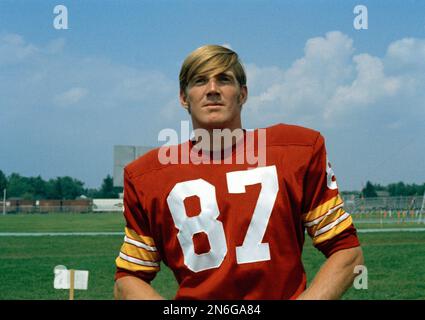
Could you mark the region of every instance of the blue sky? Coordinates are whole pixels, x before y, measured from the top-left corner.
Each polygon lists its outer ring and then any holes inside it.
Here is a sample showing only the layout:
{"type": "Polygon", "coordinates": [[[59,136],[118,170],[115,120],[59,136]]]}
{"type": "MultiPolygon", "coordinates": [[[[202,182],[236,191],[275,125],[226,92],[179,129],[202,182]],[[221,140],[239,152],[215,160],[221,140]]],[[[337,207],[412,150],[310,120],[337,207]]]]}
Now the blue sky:
{"type": "Polygon", "coordinates": [[[425,1],[199,1],[0,1],[0,169],[7,174],[14,172],[29,176],[41,175],[45,179],[58,176],[69,175],[84,181],[88,187],[98,187],[107,173],[112,174],[113,162],[112,153],[114,144],[158,146],[157,137],[162,128],[180,128],[180,121],[189,117],[178,104],[178,73],[182,61],[190,51],[206,43],[226,44],[238,52],[247,69],[249,98],[243,112],[243,124],[249,128],[269,126],[277,122],[298,124],[320,130],[326,139],[328,152],[341,190],[359,190],[367,180],[384,184],[400,181],[424,183],[425,177],[425,1]],[[69,30],[56,30],[53,26],[53,8],[60,3],[68,8],[69,30]],[[360,3],[368,8],[368,30],[355,30],[353,9],[360,3]]]}

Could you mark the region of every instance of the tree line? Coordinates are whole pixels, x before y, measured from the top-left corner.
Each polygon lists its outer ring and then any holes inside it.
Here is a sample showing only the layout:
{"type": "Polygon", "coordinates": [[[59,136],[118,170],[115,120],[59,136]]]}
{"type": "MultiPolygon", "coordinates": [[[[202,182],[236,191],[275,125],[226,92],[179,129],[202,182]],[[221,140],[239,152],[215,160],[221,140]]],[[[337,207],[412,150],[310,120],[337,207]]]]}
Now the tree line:
{"type": "MultiPolygon", "coordinates": [[[[84,182],[77,179],[67,176],[50,179],[46,181],[41,176],[33,177],[24,177],[17,173],[13,173],[7,177],[0,169],[0,192],[7,188],[7,198],[18,198],[28,200],[53,199],[70,200],[83,196],[90,198],[118,198],[122,188],[113,186],[113,179],[109,174],[104,178],[100,188],[84,188],[84,182]]],[[[392,183],[385,186],[367,181],[365,187],[359,192],[362,197],[377,197],[379,191],[386,191],[389,196],[420,196],[424,195],[425,189],[425,183],[421,185],[413,184],[405,184],[404,182],[392,183]]]]}
{"type": "Polygon", "coordinates": [[[116,187],[113,186],[113,179],[109,174],[104,178],[100,188],[84,188],[84,182],[77,179],[67,176],[52,178],[54,179],[44,180],[41,176],[33,177],[26,177],[14,172],[7,177],[0,169],[0,191],[3,196],[3,190],[7,189],[7,199],[15,198],[27,200],[53,199],[64,200],[72,200],[82,196],[89,198],[118,198],[122,188],[116,187]]]}
{"type": "Polygon", "coordinates": [[[389,196],[420,196],[424,195],[425,191],[425,183],[421,185],[415,184],[406,184],[402,182],[388,184],[387,186],[383,186],[379,184],[374,184],[368,180],[366,184],[361,191],[361,195],[364,197],[378,197],[378,191],[386,191],[389,196]]]}

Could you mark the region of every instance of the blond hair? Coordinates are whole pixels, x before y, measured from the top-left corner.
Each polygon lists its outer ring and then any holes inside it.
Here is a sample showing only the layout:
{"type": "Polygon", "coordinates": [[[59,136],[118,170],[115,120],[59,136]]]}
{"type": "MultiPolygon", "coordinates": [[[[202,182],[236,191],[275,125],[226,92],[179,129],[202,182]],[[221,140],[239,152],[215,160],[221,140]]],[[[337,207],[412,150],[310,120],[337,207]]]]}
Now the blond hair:
{"type": "Polygon", "coordinates": [[[229,70],[233,72],[240,86],[246,85],[246,74],[237,54],[237,53],[225,47],[217,45],[205,45],[191,52],[184,61],[181,68],[179,78],[180,90],[185,92],[190,82],[195,76],[204,75],[213,76],[225,72],[229,70]]]}

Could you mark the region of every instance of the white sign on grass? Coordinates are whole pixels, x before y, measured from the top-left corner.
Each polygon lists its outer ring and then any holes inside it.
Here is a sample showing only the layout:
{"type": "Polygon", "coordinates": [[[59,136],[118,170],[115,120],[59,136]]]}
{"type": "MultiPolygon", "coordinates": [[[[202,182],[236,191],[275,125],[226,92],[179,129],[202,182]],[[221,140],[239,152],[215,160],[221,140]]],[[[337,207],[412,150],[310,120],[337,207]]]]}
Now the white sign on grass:
{"type": "Polygon", "coordinates": [[[64,265],[59,265],[54,268],[54,275],[55,273],[54,282],[54,289],[71,289],[71,271],[75,272],[74,273],[74,282],[73,289],[87,290],[88,286],[88,278],[89,272],[85,270],[68,270],[64,265]]]}

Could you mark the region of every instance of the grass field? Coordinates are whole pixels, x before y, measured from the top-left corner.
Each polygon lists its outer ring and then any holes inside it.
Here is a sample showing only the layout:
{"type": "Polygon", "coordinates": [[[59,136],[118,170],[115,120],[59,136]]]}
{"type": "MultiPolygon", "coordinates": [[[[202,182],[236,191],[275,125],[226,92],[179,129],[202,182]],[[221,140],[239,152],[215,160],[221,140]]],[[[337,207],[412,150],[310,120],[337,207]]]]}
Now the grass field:
{"type": "MultiPolygon", "coordinates": [[[[115,268],[114,261],[122,242],[122,235],[98,235],[94,236],[0,236],[0,299],[67,299],[69,294],[67,290],[57,290],[53,288],[53,268],[60,264],[77,270],[90,270],[88,291],[75,291],[75,299],[113,299],[113,280],[115,268]]],[[[351,289],[345,294],[344,299],[425,299],[425,232],[385,232],[381,233],[358,233],[363,247],[368,274],[368,290],[351,289]]],[[[11,232],[122,232],[124,223],[121,213],[104,213],[100,214],[27,214],[0,216],[0,233],[11,232]]],[[[152,284],[163,296],[172,299],[176,291],[177,285],[171,272],[164,266],[152,284]]],[[[322,254],[312,247],[310,239],[306,239],[303,258],[309,282],[324,260],[322,254]]],[[[399,228],[403,225],[386,225],[383,227],[394,227],[399,228]]],[[[359,224],[360,229],[366,225],[359,224]]]]}

